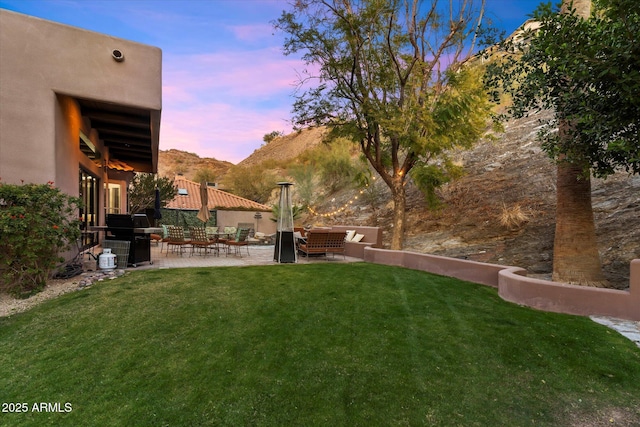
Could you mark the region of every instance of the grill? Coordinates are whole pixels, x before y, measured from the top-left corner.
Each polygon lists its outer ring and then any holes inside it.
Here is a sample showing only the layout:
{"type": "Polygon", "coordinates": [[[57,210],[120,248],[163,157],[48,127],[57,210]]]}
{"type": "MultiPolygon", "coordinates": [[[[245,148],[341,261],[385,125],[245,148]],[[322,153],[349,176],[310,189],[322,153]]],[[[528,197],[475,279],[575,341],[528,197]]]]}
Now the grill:
{"type": "Polygon", "coordinates": [[[107,227],[106,240],[128,241],[130,243],[127,264],[136,267],[138,263],[147,262],[152,263],[150,253],[150,234],[157,231],[156,227],[151,229],[147,216],[143,214],[127,215],[129,214],[108,214],[106,220],[107,227]]]}

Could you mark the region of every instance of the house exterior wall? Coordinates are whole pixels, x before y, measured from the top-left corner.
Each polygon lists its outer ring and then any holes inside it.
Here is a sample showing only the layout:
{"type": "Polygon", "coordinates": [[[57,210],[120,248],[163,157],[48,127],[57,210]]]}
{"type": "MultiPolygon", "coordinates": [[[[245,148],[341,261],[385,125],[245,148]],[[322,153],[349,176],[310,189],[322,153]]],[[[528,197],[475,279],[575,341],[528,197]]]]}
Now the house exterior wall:
{"type": "Polygon", "coordinates": [[[277,224],[270,219],[272,215],[271,212],[261,212],[262,219],[257,219],[254,217],[257,211],[245,211],[223,210],[217,210],[217,223],[220,228],[227,227],[237,227],[238,223],[253,223],[256,232],[261,232],[267,234],[271,234],[276,233],[277,224]]]}
{"type": "Polygon", "coordinates": [[[82,120],[76,98],[80,98],[159,111],[161,110],[161,49],[4,10],[0,10],[0,178],[6,183],[45,183],[52,181],[67,194],[78,196],[78,172],[80,165],[100,180],[100,193],[106,178],[106,172],[83,154],[79,149],[79,134],[80,130],[92,140],[106,159],[108,154],[95,134],[82,120]],[[112,56],[113,49],[118,49],[126,55],[124,62],[116,62],[112,56]]]}

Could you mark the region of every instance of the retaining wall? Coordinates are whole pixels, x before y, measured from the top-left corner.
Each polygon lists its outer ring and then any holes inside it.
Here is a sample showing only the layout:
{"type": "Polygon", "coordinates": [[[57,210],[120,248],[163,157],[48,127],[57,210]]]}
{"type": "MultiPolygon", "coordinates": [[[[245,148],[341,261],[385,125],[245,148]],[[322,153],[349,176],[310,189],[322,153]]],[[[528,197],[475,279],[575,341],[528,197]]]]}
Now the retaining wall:
{"type": "Polygon", "coordinates": [[[498,288],[498,293],[504,300],[546,311],[588,316],[589,315],[609,316],[629,320],[640,321],[640,259],[632,260],[630,268],[630,288],[624,291],[572,285],[526,277],[524,268],[506,266],[405,251],[396,251],[370,247],[365,247],[362,259],[368,262],[398,266],[425,271],[498,288]]]}

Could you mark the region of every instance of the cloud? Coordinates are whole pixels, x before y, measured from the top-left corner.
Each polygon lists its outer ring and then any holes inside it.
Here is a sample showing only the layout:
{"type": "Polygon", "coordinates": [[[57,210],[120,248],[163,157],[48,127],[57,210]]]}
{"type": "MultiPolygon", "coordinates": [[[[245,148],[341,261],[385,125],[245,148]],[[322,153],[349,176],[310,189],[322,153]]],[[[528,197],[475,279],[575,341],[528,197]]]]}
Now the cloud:
{"type": "Polygon", "coordinates": [[[300,60],[293,58],[284,58],[277,48],[268,48],[259,50],[243,51],[224,51],[192,55],[165,55],[163,77],[164,85],[172,87],[181,87],[183,91],[200,94],[204,91],[214,91],[221,96],[264,97],[266,95],[284,92],[291,93],[294,88],[297,77],[296,70],[302,68],[303,64],[300,60]]]}
{"type": "Polygon", "coordinates": [[[196,153],[202,157],[211,157],[236,163],[241,161],[262,145],[264,135],[274,130],[290,132],[291,128],[287,122],[288,108],[273,109],[260,111],[249,108],[240,108],[231,104],[217,103],[204,104],[204,103],[181,109],[163,109],[160,137],[160,149],[165,150],[173,148],[196,153]]]}
{"type": "Polygon", "coordinates": [[[160,148],[164,150],[171,148],[194,152],[203,157],[211,157],[236,163],[244,159],[263,143],[262,136],[274,130],[290,132],[292,127],[287,123],[293,102],[292,94],[297,77],[296,70],[303,66],[300,60],[283,57],[275,47],[249,51],[230,51],[189,55],[166,54],[164,58],[163,71],[163,107],[160,137],[160,148]]]}
{"type": "Polygon", "coordinates": [[[255,24],[251,25],[237,25],[228,27],[231,32],[235,37],[237,39],[246,42],[262,42],[265,38],[269,38],[273,35],[274,31],[273,25],[269,24],[255,24]]]}

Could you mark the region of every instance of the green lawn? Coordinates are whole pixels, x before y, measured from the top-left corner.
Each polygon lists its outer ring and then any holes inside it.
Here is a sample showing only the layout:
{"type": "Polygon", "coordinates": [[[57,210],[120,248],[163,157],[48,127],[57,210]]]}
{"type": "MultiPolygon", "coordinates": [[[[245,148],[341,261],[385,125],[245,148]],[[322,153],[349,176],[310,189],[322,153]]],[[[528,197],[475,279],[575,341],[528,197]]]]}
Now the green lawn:
{"type": "Polygon", "coordinates": [[[640,421],[640,350],[624,337],[585,318],[539,312],[501,301],[494,289],[417,271],[363,263],[341,264],[318,264],[138,271],[50,301],[28,312],[0,320],[0,396],[4,410],[16,409],[8,403],[27,403],[28,413],[0,413],[0,425],[137,426],[263,425],[282,426],[359,426],[386,425],[490,426],[544,426],[577,425],[582,420],[609,426],[640,421]],[[50,403],[55,412],[34,412],[33,403],[50,403]]]}

